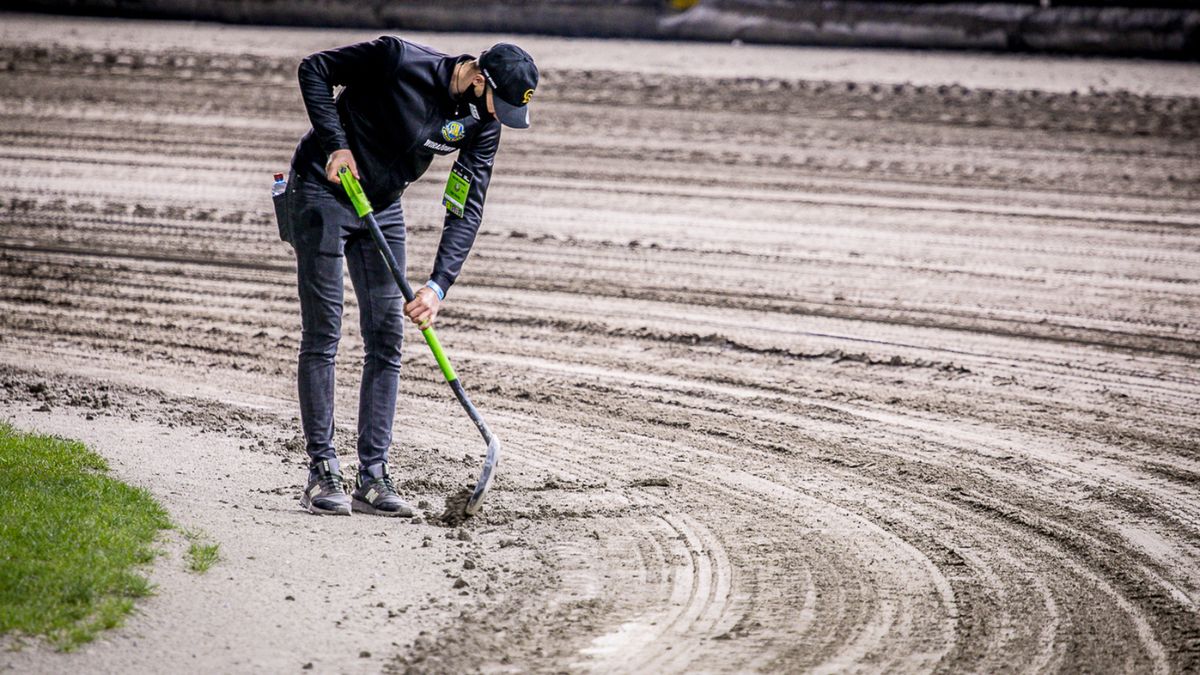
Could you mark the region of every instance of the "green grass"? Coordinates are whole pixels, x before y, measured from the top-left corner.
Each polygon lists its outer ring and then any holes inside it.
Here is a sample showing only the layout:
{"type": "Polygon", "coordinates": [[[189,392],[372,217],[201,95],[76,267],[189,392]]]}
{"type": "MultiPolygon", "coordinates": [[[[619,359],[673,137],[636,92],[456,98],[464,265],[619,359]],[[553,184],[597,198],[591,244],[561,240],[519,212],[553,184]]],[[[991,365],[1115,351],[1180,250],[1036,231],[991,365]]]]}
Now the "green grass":
{"type": "Polygon", "coordinates": [[[152,546],[158,531],[172,527],[166,513],[148,493],[106,476],[107,462],[78,442],[16,432],[10,425],[0,421],[0,632],[43,636],[65,652],[93,639],[98,631],[119,626],[133,607],[133,599],[150,594],[152,585],[135,568],[157,556],[152,546]]]}
{"type": "Polygon", "coordinates": [[[193,530],[184,531],[184,535],[190,543],[187,555],[188,567],[191,571],[201,574],[205,572],[220,559],[218,543],[208,543],[207,536],[201,532],[193,530]]]}

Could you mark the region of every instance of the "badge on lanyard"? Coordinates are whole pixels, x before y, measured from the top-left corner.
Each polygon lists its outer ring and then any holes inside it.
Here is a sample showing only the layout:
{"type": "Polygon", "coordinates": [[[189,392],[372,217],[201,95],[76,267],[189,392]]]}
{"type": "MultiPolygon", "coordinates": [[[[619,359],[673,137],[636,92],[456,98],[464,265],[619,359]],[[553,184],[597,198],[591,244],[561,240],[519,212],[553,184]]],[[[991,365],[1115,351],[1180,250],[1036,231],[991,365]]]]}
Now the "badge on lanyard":
{"type": "Polygon", "coordinates": [[[456,162],[450,171],[443,199],[443,204],[448,211],[459,217],[463,217],[468,199],[472,176],[469,171],[456,162]]]}

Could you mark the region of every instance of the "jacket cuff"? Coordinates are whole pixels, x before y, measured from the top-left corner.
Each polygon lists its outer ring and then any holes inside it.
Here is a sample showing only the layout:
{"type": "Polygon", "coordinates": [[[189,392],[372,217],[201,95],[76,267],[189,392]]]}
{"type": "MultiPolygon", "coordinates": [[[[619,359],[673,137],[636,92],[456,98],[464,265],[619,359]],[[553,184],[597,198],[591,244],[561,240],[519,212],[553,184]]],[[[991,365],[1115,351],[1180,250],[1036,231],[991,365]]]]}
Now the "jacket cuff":
{"type": "Polygon", "coordinates": [[[328,169],[330,159],[332,158],[332,154],[340,150],[348,150],[348,146],[344,141],[339,143],[331,143],[325,152],[326,159],[325,168],[328,169]]]}
{"type": "Polygon", "coordinates": [[[338,150],[349,149],[349,145],[348,140],[344,134],[338,134],[329,139],[317,137],[326,155],[326,165],[328,164],[328,160],[331,155],[338,150]]]}
{"type": "Polygon", "coordinates": [[[440,289],[439,295],[439,299],[443,299],[450,287],[454,283],[454,279],[443,273],[434,273],[429,281],[426,285],[432,287],[437,293],[440,289]]]}

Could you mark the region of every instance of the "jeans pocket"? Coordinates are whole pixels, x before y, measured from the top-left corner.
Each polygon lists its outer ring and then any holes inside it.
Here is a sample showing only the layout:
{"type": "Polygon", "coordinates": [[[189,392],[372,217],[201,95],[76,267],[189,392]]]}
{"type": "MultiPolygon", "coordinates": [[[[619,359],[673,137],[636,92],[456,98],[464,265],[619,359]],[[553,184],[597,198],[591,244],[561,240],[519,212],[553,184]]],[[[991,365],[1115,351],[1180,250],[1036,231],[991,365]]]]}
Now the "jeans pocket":
{"type": "Polygon", "coordinates": [[[291,244],[293,239],[292,234],[292,225],[290,217],[289,198],[290,186],[283,192],[272,197],[276,216],[280,239],[285,242],[291,244]]]}

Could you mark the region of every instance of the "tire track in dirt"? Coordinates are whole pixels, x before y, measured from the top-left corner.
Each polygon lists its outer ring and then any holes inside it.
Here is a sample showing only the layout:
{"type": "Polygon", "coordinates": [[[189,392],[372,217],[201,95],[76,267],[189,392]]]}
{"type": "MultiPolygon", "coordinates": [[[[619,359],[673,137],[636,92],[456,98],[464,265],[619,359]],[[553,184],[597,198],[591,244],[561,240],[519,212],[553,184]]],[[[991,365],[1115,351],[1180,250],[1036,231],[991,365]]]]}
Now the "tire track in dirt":
{"type": "MultiPolygon", "coordinates": [[[[1117,600],[1119,609],[1131,616],[1132,625],[1142,632],[1144,638],[1146,633],[1146,622],[1137,611],[1133,610],[1121,594],[1100,577],[1093,574],[1081,566],[1076,566],[1089,585],[1107,589],[1105,592],[1117,600]]],[[[1155,655],[1161,667],[1161,648],[1154,642],[1149,642],[1149,654],[1155,655]]],[[[997,663],[1004,663],[1003,659],[1011,659],[1011,653],[1005,650],[997,650],[997,655],[1001,660],[997,663]]],[[[1019,546],[1014,543],[1022,540],[1023,533],[1018,532],[1013,535],[1014,545],[1014,550],[1020,550],[1019,546]]],[[[1056,558],[1061,558],[1062,552],[1047,547],[1048,555],[1052,555],[1056,558]]],[[[1064,600],[1071,598],[1073,591],[1061,591],[1064,600]]],[[[680,385],[681,388],[694,387],[695,383],[687,385],[680,385]]],[[[990,551],[996,551],[994,542],[990,551]]],[[[940,508],[945,508],[947,504],[941,504],[940,508]]],[[[892,517],[896,516],[893,512],[892,517]]]]}

